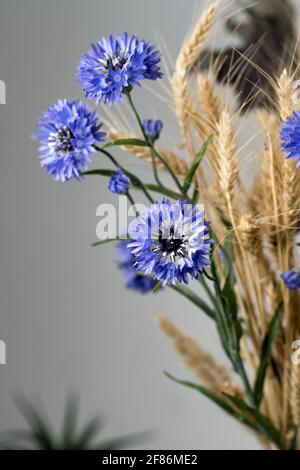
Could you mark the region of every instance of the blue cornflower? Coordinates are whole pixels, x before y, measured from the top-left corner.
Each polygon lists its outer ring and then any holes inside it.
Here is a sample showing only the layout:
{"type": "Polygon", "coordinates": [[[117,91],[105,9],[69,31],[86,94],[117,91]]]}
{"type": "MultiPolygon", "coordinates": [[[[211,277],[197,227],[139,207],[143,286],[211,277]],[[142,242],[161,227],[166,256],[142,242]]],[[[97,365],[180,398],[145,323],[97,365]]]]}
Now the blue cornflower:
{"type": "Polygon", "coordinates": [[[289,290],[294,290],[300,288],[300,272],[298,271],[291,270],[291,271],[284,272],[281,274],[281,278],[282,278],[286,286],[289,290]]]}
{"type": "Polygon", "coordinates": [[[119,194],[126,194],[128,190],[130,182],[130,181],[129,177],[120,171],[116,171],[111,177],[109,181],[109,190],[114,193],[119,194]]]}
{"type": "Polygon", "coordinates": [[[196,205],[189,205],[182,201],[171,202],[165,198],[161,203],[156,201],[145,213],[139,216],[131,227],[129,235],[132,240],[129,245],[135,258],[135,268],[151,275],[164,284],[188,283],[189,277],[196,278],[203,271],[204,267],[210,264],[209,257],[213,240],[208,237],[207,223],[204,219],[205,215],[204,210],[198,211],[196,205]]]}
{"type": "Polygon", "coordinates": [[[87,168],[87,162],[91,160],[91,154],[95,152],[94,144],[104,140],[105,133],[101,131],[102,123],[99,122],[95,111],[90,111],[89,107],[80,101],[61,99],[54,103],[42,116],[37,124],[34,137],[41,142],[40,151],[40,155],[41,165],[47,173],[51,174],[55,180],[64,182],[72,178],[81,179],[82,177],[81,170],[87,168]]]}
{"type": "Polygon", "coordinates": [[[123,240],[118,243],[118,263],[120,268],[124,273],[126,280],[126,288],[137,291],[141,293],[146,293],[153,290],[156,285],[157,285],[157,281],[150,277],[137,273],[137,272],[134,266],[135,259],[133,255],[131,254],[131,250],[128,246],[129,240],[123,240]]]}
{"type": "Polygon", "coordinates": [[[145,132],[149,139],[154,143],[159,137],[163,127],[163,124],[161,120],[157,120],[147,119],[142,122],[142,125],[145,132]]]}
{"type": "Polygon", "coordinates": [[[282,151],[287,153],[287,159],[296,159],[298,168],[300,165],[300,112],[297,111],[286,121],[282,123],[281,127],[281,131],[282,151]]]}
{"type": "Polygon", "coordinates": [[[144,40],[140,40],[134,35],[130,37],[126,31],[123,35],[114,37],[111,35],[92,45],[90,50],[82,57],[78,65],[77,79],[83,86],[83,91],[88,99],[94,98],[97,104],[102,100],[110,105],[117,101],[122,101],[122,93],[129,91],[135,85],[140,85],[140,81],[144,79],[155,80],[162,77],[159,64],[160,60],[160,53],[155,47],[144,40]]]}

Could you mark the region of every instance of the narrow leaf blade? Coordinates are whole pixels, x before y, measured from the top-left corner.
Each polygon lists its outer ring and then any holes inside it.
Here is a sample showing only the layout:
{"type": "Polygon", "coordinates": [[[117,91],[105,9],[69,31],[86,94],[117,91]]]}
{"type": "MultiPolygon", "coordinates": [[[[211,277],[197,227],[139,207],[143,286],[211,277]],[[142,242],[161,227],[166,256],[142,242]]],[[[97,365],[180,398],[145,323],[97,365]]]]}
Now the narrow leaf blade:
{"type": "Polygon", "coordinates": [[[122,139],[117,139],[113,141],[107,143],[100,148],[104,148],[103,149],[112,147],[117,146],[134,146],[149,147],[149,144],[144,140],[139,139],[135,138],[130,138],[124,139],[126,138],[122,139]]]}
{"type": "Polygon", "coordinates": [[[255,384],[254,389],[254,396],[257,406],[259,406],[262,400],[263,396],[263,391],[264,383],[268,365],[269,365],[272,345],[276,337],[281,320],[282,316],[283,308],[283,304],[281,303],[278,308],[276,312],[269,325],[269,328],[264,338],[261,349],[260,356],[260,361],[259,366],[257,372],[255,384]]]}
{"type": "Polygon", "coordinates": [[[199,384],[196,384],[188,381],[180,380],[176,378],[169,373],[165,372],[166,376],[177,383],[195,390],[208,398],[220,407],[227,413],[239,421],[252,429],[257,432],[259,432],[259,429],[254,422],[239,414],[234,408],[229,405],[229,403],[217,395],[207,388],[199,384]]]}
{"type": "Polygon", "coordinates": [[[119,239],[119,237],[115,237],[117,238],[109,238],[102,240],[100,240],[91,244],[92,248],[93,247],[106,244],[111,242],[118,241],[119,239]]]}
{"type": "Polygon", "coordinates": [[[114,170],[106,169],[96,169],[92,170],[89,170],[81,173],[84,175],[92,175],[107,176],[109,177],[113,175],[114,174],[114,170]]]}
{"type": "Polygon", "coordinates": [[[202,160],[207,149],[207,148],[212,141],[213,140],[213,136],[211,134],[201,147],[199,151],[197,153],[187,173],[183,186],[183,192],[186,193],[189,189],[191,185],[194,176],[202,160]]]}
{"type": "Polygon", "coordinates": [[[237,397],[232,396],[224,392],[224,396],[225,396],[235,404],[240,410],[249,414],[254,418],[259,427],[259,431],[264,434],[280,449],[282,448],[281,438],[279,430],[275,427],[268,417],[267,417],[261,413],[257,409],[253,408],[248,405],[241,399],[237,397]]]}

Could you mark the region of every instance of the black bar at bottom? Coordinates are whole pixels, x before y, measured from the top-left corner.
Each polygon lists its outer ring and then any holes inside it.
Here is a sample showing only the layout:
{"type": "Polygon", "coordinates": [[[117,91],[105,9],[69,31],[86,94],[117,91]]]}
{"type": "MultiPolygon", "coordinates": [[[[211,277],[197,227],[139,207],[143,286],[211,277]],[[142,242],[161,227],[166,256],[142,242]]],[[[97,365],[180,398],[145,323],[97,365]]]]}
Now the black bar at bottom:
{"type": "Polygon", "coordinates": [[[215,464],[228,465],[229,469],[236,468],[242,469],[242,467],[257,463],[261,466],[267,464],[272,466],[272,470],[278,468],[284,468],[294,464],[299,466],[300,458],[300,454],[296,451],[216,451],[174,450],[170,451],[166,450],[155,450],[109,451],[2,451],[0,455],[1,463],[18,464],[23,466],[27,463],[36,464],[41,468],[40,466],[44,464],[57,465],[57,464],[72,465],[72,468],[92,468],[122,467],[128,469],[135,469],[148,464],[148,468],[162,466],[168,467],[172,465],[179,466],[186,465],[192,468],[200,467],[205,468],[209,468],[215,464]]]}

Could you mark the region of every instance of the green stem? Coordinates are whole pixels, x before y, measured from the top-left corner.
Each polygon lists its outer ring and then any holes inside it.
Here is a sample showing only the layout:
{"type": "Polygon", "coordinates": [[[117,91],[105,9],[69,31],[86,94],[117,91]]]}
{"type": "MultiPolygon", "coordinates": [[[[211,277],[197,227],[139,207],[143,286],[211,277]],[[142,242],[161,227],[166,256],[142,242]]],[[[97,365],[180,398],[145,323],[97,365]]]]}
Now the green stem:
{"type": "Polygon", "coordinates": [[[157,172],[156,158],[154,153],[151,149],[151,154],[152,164],[153,172],[156,183],[160,186],[163,186],[159,177],[158,170],[157,172]]]}
{"type": "MultiPolygon", "coordinates": [[[[172,190],[169,189],[164,186],[159,186],[151,183],[135,184],[131,180],[131,186],[130,184],[131,189],[138,190],[142,190],[144,189],[165,195],[175,200],[180,199],[181,195],[172,190]]],[[[91,175],[100,176],[111,177],[113,173],[113,170],[105,169],[96,169],[92,170],[88,170],[81,173],[87,176],[91,175]]],[[[134,176],[138,181],[138,179],[134,174],[134,176]]],[[[127,173],[129,176],[130,174],[128,171],[127,173]]],[[[117,167],[120,168],[120,166],[117,167]]]]}
{"type": "Polygon", "coordinates": [[[199,297],[193,291],[186,287],[178,285],[171,286],[171,288],[185,297],[189,300],[195,305],[199,308],[211,318],[212,318],[213,320],[215,315],[213,310],[208,306],[208,304],[199,297]]]}
{"type": "Polygon", "coordinates": [[[182,187],[178,179],[173,171],[163,157],[158,153],[150,139],[148,137],[143,127],[141,119],[135,106],[133,102],[132,97],[130,93],[127,93],[126,96],[127,96],[130,107],[136,119],[140,129],[146,142],[147,142],[150,148],[154,155],[165,167],[174,181],[180,192],[181,194],[182,192],[182,187]]]}
{"type": "MultiPolygon", "coordinates": [[[[234,351],[227,351],[227,345],[224,341],[220,333],[220,338],[225,350],[233,365],[236,371],[240,377],[243,383],[248,399],[252,406],[256,407],[255,401],[252,389],[242,360],[238,348],[234,351]]],[[[224,307],[224,303],[219,277],[218,278],[215,262],[212,258],[211,263],[212,271],[213,275],[212,280],[215,286],[216,294],[218,296],[219,300],[220,309],[216,309],[216,313],[218,321],[225,334],[225,339],[226,337],[230,338],[230,332],[226,324],[226,321],[223,320],[223,316],[227,314],[224,307]]],[[[206,274],[210,280],[211,278],[206,273],[206,274]]]]}
{"type": "Polygon", "coordinates": [[[200,275],[199,280],[199,281],[204,289],[208,295],[216,310],[219,310],[220,308],[219,303],[218,303],[216,298],[213,294],[204,277],[200,275]]]}
{"type": "Polygon", "coordinates": [[[160,186],[152,184],[145,184],[145,186],[148,190],[156,192],[167,196],[171,198],[176,200],[181,198],[181,195],[169,189],[164,186],[160,186]]]}
{"type": "Polygon", "coordinates": [[[130,172],[129,172],[116,160],[111,153],[104,149],[99,147],[95,146],[96,150],[102,153],[107,156],[114,165],[118,168],[125,174],[128,176],[133,184],[138,187],[142,190],[149,201],[151,203],[155,202],[154,201],[152,197],[147,190],[145,186],[139,178],[135,175],[130,172]]]}
{"type": "MultiPolygon", "coordinates": [[[[135,202],[129,191],[127,191],[126,194],[127,197],[132,206],[135,206],[135,202]]],[[[139,215],[137,211],[134,212],[136,212],[136,216],[138,216],[139,215]]]]}
{"type": "Polygon", "coordinates": [[[198,200],[199,194],[198,184],[196,184],[196,185],[193,192],[192,199],[193,203],[196,204],[198,200]]]}
{"type": "Polygon", "coordinates": [[[242,360],[239,351],[236,356],[236,359],[234,363],[236,370],[242,381],[244,385],[247,396],[250,403],[255,409],[257,409],[251,385],[248,378],[247,374],[245,370],[244,364],[242,360]]]}

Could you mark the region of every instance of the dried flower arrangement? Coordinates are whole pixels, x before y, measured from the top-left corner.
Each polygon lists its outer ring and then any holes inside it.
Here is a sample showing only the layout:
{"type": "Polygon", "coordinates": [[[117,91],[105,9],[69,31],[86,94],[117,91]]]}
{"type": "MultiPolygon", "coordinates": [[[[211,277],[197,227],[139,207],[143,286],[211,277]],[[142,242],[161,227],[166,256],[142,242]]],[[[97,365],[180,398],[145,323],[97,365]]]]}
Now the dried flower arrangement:
{"type": "MultiPolygon", "coordinates": [[[[79,101],[58,100],[42,117],[37,127],[36,136],[41,142],[41,163],[45,170],[61,182],[91,174],[110,178],[109,188],[113,193],[126,195],[133,204],[132,190],[141,191],[150,203],[145,212],[137,212],[136,224],[127,240],[118,241],[120,267],[126,275],[127,287],[143,293],[170,287],[184,296],[211,318],[215,324],[224,351],[232,367],[229,371],[200,347],[195,339],[183,333],[166,317],[158,316],[158,323],[161,329],[172,341],[177,351],[201,383],[174,380],[203,394],[255,433],[267,449],[300,449],[300,368],[293,352],[300,328],[299,303],[300,273],[297,264],[297,232],[299,228],[300,188],[300,116],[299,112],[297,50],[287,17],[288,42],[290,54],[288,66],[285,58],[264,71],[259,48],[249,49],[247,45],[229,61],[224,51],[214,52],[208,74],[208,49],[204,48],[220,8],[219,2],[213,2],[205,11],[182,46],[170,78],[170,91],[174,111],[180,127],[186,159],[180,157],[177,149],[162,149],[156,145],[162,130],[161,121],[142,120],[133,102],[133,88],[144,80],[156,80],[162,77],[159,52],[145,41],[127,34],[102,40],[95,44],[79,63],[77,77],[87,98],[110,104],[127,99],[140,131],[129,135],[115,126],[104,133],[95,113],[79,101]],[[256,135],[251,135],[243,145],[238,145],[237,133],[244,123],[242,115],[250,109],[258,124],[265,143],[255,156],[255,172],[250,182],[241,169],[240,153],[256,135]],[[114,147],[152,163],[155,183],[146,183],[125,168],[111,152],[114,147]],[[227,104],[217,90],[217,82],[227,80],[239,94],[237,110],[227,104]],[[117,169],[86,169],[86,164],[96,150],[105,156],[117,169]],[[205,297],[201,298],[187,285],[193,280],[201,283],[205,297]],[[156,192],[168,198],[158,202],[151,195],[156,192]],[[167,186],[162,180],[163,173],[170,177],[172,184],[167,186]],[[262,83],[256,80],[249,86],[252,77],[263,77],[262,83]],[[197,209],[199,203],[204,205],[206,211],[197,209]],[[249,74],[244,74],[247,66],[252,68],[249,74]]],[[[276,42],[276,24],[270,22],[274,51],[279,50],[282,58],[285,44],[276,42]]],[[[257,37],[261,29],[250,28],[252,36],[257,37]]],[[[101,240],[95,246],[111,240],[101,240]]],[[[230,19],[231,30],[235,23],[230,19]]]]}

